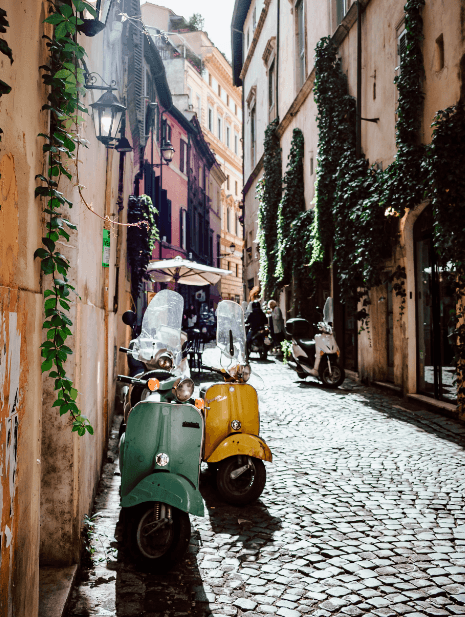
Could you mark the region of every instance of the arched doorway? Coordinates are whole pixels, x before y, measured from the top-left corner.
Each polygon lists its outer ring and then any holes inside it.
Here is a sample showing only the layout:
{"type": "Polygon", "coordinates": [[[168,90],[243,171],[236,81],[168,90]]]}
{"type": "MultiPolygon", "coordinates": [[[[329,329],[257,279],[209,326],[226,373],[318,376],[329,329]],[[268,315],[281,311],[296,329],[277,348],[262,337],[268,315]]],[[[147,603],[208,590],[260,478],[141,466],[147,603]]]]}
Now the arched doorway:
{"type": "Polygon", "coordinates": [[[456,399],[454,348],[455,312],[455,303],[450,284],[450,273],[438,263],[438,259],[433,243],[433,220],[431,206],[427,206],[420,215],[414,225],[416,313],[417,345],[417,391],[435,398],[453,403],[456,399]]]}

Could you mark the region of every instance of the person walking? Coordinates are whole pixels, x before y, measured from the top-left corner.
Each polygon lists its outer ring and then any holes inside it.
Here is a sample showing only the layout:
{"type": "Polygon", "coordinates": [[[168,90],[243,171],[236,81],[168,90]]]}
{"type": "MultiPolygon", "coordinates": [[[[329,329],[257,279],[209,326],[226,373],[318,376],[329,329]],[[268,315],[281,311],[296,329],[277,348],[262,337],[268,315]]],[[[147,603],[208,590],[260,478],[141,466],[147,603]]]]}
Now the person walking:
{"type": "Polygon", "coordinates": [[[278,348],[278,353],[282,352],[281,351],[281,344],[285,338],[285,326],[284,321],[281,310],[274,299],[268,302],[268,307],[271,311],[269,319],[270,332],[276,347],[278,348]]]}
{"type": "Polygon", "coordinates": [[[267,320],[266,316],[262,310],[259,302],[255,300],[252,304],[252,311],[247,318],[246,323],[249,327],[247,334],[247,346],[250,351],[250,346],[253,336],[262,328],[267,324],[267,320]]]}

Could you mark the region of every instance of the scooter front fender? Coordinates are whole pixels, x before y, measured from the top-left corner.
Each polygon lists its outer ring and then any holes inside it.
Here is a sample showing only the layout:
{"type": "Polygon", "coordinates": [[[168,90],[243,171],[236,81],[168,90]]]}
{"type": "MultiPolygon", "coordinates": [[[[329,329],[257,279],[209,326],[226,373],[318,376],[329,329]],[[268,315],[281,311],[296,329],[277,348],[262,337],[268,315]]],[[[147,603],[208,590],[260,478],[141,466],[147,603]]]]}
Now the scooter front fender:
{"type": "Polygon", "coordinates": [[[141,503],[150,502],[161,502],[177,508],[185,512],[193,514],[197,516],[204,516],[204,503],[199,491],[193,487],[187,479],[179,475],[165,472],[158,472],[145,477],[137,485],[131,492],[122,498],[121,504],[122,508],[135,506],[141,503]]]}
{"type": "Polygon", "coordinates": [[[208,463],[216,463],[232,456],[241,455],[249,456],[266,461],[272,462],[272,454],[270,449],[263,439],[255,435],[240,433],[234,433],[225,438],[216,448],[207,460],[208,463]]]}

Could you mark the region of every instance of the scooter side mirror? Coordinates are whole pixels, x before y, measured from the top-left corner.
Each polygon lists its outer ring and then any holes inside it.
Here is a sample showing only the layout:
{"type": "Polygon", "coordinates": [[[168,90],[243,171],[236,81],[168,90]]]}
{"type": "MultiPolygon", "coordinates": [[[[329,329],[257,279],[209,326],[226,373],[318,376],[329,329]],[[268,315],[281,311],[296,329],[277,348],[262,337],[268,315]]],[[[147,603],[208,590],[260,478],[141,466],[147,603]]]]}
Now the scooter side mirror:
{"type": "Polygon", "coordinates": [[[123,312],[122,319],[123,323],[133,328],[136,322],[137,317],[135,313],[133,311],[129,310],[124,313],[123,312]]]}

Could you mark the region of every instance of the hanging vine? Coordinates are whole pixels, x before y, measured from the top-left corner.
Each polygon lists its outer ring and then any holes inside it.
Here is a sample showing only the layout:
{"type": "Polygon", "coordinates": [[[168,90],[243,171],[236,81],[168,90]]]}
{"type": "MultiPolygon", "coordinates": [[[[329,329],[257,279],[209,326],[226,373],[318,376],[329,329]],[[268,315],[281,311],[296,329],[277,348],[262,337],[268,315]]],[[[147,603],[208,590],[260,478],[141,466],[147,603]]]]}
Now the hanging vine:
{"type": "Polygon", "coordinates": [[[434,242],[437,252],[443,280],[453,291],[455,299],[455,306],[448,315],[444,314],[447,328],[455,328],[455,350],[456,356],[458,409],[461,414],[465,411],[465,307],[464,303],[465,289],[465,236],[462,223],[465,218],[465,180],[463,171],[465,164],[465,150],[463,146],[465,138],[465,84],[462,84],[462,95],[457,105],[438,112],[432,124],[433,132],[431,144],[427,148],[423,167],[426,177],[427,195],[432,203],[434,222],[434,242]]]}
{"type": "Polygon", "coordinates": [[[303,159],[304,151],[304,136],[300,129],[294,128],[286,171],[283,182],[283,195],[278,207],[276,266],[275,276],[278,288],[291,284],[297,263],[303,256],[296,254],[295,247],[292,243],[292,238],[296,236],[292,232],[292,226],[299,215],[305,212],[303,159]]]}
{"type": "Polygon", "coordinates": [[[86,431],[93,435],[93,429],[86,417],[82,415],[76,402],[78,394],[66,372],[65,364],[72,351],[65,343],[67,338],[72,335],[72,322],[68,316],[71,306],[71,295],[76,289],[69,283],[68,274],[70,262],[57,248],[57,242],[70,241],[70,231],[77,228],[64,216],[65,209],[74,205],[58,188],[63,177],[71,181],[73,177],[70,168],[76,164],[76,151],[78,144],[86,146],[79,136],[79,125],[83,120],[81,113],[87,112],[78,99],[84,95],[84,74],[78,62],[85,56],[85,49],[76,42],[77,29],[83,22],[77,16],[77,12],[86,8],[95,16],[95,10],[83,0],[74,0],[58,5],[52,4],[51,13],[44,21],[54,26],[53,37],[44,36],[49,50],[49,63],[40,67],[44,71],[43,82],[49,87],[48,102],[42,109],[50,112],[50,131],[46,134],[40,134],[46,141],[43,147],[46,168],[45,175],[40,174],[35,177],[44,184],[35,190],[36,196],[45,199],[44,212],[47,216],[46,233],[42,240],[43,246],[35,251],[34,256],[40,258],[42,272],[51,278],[44,279],[48,284],[44,292],[45,321],[42,326],[47,332],[47,340],[42,345],[42,373],[48,372],[54,381],[57,398],[52,406],[59,408],[60,415],[70,414],[74,431],[83,436],[86,431]]]}
{"type": "MultiPolygon", "coordinates": [[[[13,58],[12,51],[7,42],[2,38],[0,38],[0,52],[8,57],[10,61],[10,65],[14,62],[13,58]]],[[[6,28],[9,27],[9,23],[6,18],[7,12],[0,8],[0,33],[6,33],[6,28]]],[[[0,79],[0,97],[11,92],[11,86],[0,79]]],[[[0,142],[3,131],[0,127],[0,142]]]]}
{"type": "Polygon", "coordinates": [[[282,193],[282,172],[281,149],[279,143],[279,138],[275,132],[278,125],[278,119],[274,119],[268,126],[265,132],[264,147],[264,173],[262,178],[257,184],[257,198],[259,203],[258,216],[258,235],[260,262],[259,279],[262,285],[262,293],[264,297],[272,297],[276,290],[276,281],[275,277],[276,263],[277,225],[278,211],[282,193]]]}
{"type": "Polygon", "coordinates": [[[143,280],[147,272],[147,267],[152,256],[152,252],[155,241],[159,239],[158,230],[155,223],[155,218],[158,212],[148,195],[144,195],[137,197],[133,195],[129,197],[128,214],[128,222],[134,224],[129,227],[127,235],[127,248],[128,262],[131,269],[132,295],[135,300],[142,288],[143,280]]]}
{"type": "MultiPolygon", "coordinates": [[[[317,121],[319,134],[317,180],[311,271],[315,278],[316,266],[322,263],[331,245],[333,250],[333,264],[344,301],[362,301],[362,307],[356,317],[363,322],[367,321],[369,301],[368,290],[382,284],[385,279],[385,260],[390,257],[395,243],[399,217],[404,214],[405,208],[414,206],[422,200],[424,189],[422,162],[424,149],[419,140],[419,131],[421,127],[423,62],[421,44],[423,39],[421,9],[426,0],[408,0],[405,6],[406,51],[402,54],[398,76],[394,79],[399,92],[396,128],[397,153],[393,163],[383,172],[365,160],[356,157],[355,138],[355,100],[349,95],[346,78],[342,72],[336,49],[329,38],[322,39],[316,47],[315,78],[315,100],[318,111],[317,121]]],[[[401,287],[400,294],[405,292],[405,282],[401,277],[397,283],[401,287]]]]}

